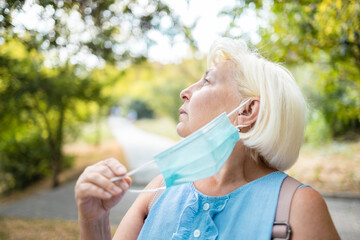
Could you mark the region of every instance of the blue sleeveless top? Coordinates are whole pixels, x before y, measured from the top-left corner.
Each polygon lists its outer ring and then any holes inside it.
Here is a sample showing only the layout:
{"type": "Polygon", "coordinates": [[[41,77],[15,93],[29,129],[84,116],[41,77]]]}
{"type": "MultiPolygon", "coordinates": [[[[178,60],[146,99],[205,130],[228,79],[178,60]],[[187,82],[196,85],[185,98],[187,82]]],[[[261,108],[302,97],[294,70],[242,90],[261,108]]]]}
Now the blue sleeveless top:
{"type": "Polygon", "coordinates": [[[207,196],[197,191],[192,183],[183,184],[166,189],[152,207],[140,233],[138,239],[162,239],[166,240],[195,239],[218,240],[222,239],[226,240],[235,239],[271,239],[272,230],[280,188],[283,181],[287,175],[278,171],[269,174],[261,178],[255,180],[239,188],[227,195],[218,197],[207,196]]]}

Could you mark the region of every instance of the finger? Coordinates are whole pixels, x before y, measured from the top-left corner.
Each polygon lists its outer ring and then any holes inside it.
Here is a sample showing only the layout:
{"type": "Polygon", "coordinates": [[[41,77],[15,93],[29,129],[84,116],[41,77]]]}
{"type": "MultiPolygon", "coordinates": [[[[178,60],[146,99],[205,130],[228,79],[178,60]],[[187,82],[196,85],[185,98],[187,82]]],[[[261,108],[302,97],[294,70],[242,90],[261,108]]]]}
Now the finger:
{"type": "Polygon", "coordinates": [[[99,173],[109,178],[113,177],[114,175],[110,169],[106,166],[103,164],[98,164],[98,163],[87,167],[86,168],[82,174],[80,176],[78,180],[78,182],[84,182],[88,181],[88,178],[93,176],[94,173],[99,173]]]}
{"type": "Polygon", "coordinates": [[[109,179],[110,179],[116,176],[115,174],[107,165],[104,164],[95,166],[94,167],[92,170],[93,172],[97,172],[101,174],[109,179]]]}
{"type": "Polygon", "coordinates": [[[124,193],[128,190],[132,182],[131,178],[127,177],[125,177],[122,179],[123,180],[112,182],[116,185],[120,188],[121,188],[124,193]]]}
{"type": "Polygon", "coordinates": [[[119,165],[119,167],[123,167],[126,173],[126,170],[119,162],[115,163],[114,164],[113,160],[117,161],[118,160],[114,159],[109,163],[108,164],[107,160],[101,161],[93,165],[87,167],[84,172],[88,173],[89,172],[99,172],[103,174],[105,176],[109,178],[115,177],[119,175],[118,174],[115,169],[117,168],[115,167],[110,167],[108,166],[119,165]]]}
{"type": "Polygon", "coordinates": [[[86,178],[85,181],[96,185],[106,191],[112,194],[113,195],[118,195],[122,193],[123,191],[123,190],[112,182],[107,178],[101,174],[97,172],[92,172],[88,173],[86,178]]]}
{"type": "MultiPolygon", "coordinates": [[[[121,188],[124,192],[127,191],[130,185],[130,184],[125,178],[120,181],[115,182],[116,185],[121,188]]],[[[127,179],[129,179],[128,177],[127,179]]]]}
{"type": "Polygon", "coordinates": [[[132,179],[130,177],[126,177],[125,176],[124,181],[126,181],[129,186],[132,184],[132,179]]]}
{"type": "Polygon", "coordinates": [[[99,187],[98,186],[91,183],[85,182],[86,183],[82,183],[79,187],[78,192],[80,198],[93,197],[104,200],[110,199],[112,196],[112,194],[99,187]]]}
{"type": "Polygon", "coordinates": [[[113,158],[110,158],[103,161],[103,163],[111,169],[114,173],[117,176],[126,174],[127,170],[126,169],[117,159],[113,158]]]}

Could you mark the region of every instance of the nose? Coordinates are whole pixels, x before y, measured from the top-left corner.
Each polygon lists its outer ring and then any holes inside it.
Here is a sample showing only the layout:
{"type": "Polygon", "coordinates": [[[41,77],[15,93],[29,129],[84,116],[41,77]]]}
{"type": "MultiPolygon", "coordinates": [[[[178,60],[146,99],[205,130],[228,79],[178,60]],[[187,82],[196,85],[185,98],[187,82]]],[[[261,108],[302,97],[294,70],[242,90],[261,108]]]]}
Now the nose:
{"type": "Polygon", "coordinates": [[[180,96],[181,99],[185,102],[185,101],[189,101],[191,97],[190,87],[187,88],[181,91],[180,96]]]}

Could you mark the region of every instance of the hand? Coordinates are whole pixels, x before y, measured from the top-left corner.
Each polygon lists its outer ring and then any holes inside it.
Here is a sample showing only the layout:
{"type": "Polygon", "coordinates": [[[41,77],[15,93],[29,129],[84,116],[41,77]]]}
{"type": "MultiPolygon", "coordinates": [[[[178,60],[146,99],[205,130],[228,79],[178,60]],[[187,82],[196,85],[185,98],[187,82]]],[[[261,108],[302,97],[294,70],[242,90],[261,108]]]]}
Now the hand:
{"type": "Polygon", "coordinates": [[[131,179],[127,177],[121,180],[115,182],[111,182],[111,178],[125,175],[127,171],[123,165],[119,163],[119,161],[113,158],[111,158],[99,162],[86,168],[77,180],[75,188],[75,198],[77,205],[80,219],[87,221],[97,220],[103,218],[109,213],[110,209],[116,205],[124,195],[131,183],[131,179]]]}

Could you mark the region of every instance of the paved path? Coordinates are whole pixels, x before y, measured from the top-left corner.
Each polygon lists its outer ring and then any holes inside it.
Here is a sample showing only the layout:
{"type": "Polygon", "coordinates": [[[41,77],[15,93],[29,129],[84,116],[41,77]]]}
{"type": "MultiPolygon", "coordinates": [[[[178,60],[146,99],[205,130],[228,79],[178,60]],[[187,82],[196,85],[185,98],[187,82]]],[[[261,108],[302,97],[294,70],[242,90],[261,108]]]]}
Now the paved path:
{"type": "MultiPolygon", "coordinates": [[[[117,117],[111,116],[109,119],[109,124],[113,134],[121,146],[124,152],[128,164],[130,169],[134,169],[152,160],[152,157],[164,150],[175,144],[175,142],[167,138],[146,132],[136,127],[129,121],[125,119],[117,117]]],[[[140,172],[132,176],[133,181],[140,184],[146,184],[156,176],[160,173],[159,172],[155,164],[152,166],[148,167],[140,172]]]]}
{"type": "MultiPolygon", "coordinates": [[[[74,189],[75,181],[65,184],[58,188],[35,194],[27,198],[4,205],[0,206],[0,215],[7,216],[11,216],[46,219],[54,219],[77,220],[77,210],[74,198],[74,189]]],[[[334,222],[342,238],[346,240],[360,240],[360,198],[355,198],[343,197],[339,198],[335,197],[324,197],[327,203],[334,222]]],[[[135,199],[137,194],[128,192],[118,205],[113,208],[110,217],[111,224],[117,225],[121,220],[124,215],[135,199]]],[[[127,141],[129,147],[131,141],[138,144],[143,141],[136,141],[140,138],[150,140],[151,134],[143,138],[139,135],[132,140],[126,137],[123,131],[121,138],[127,141]]],[[[131,187],[136,188],[142,188],[145,186],[141,182],[145,179],[138,179],[140,180],[131,187]]],[[[148,147],[154,151],[159,151],[159,148],[155,149],[155,141],[152,141],[152,147],[148,147]]],[[[125,123],[127,130],[134,128],[131,124],[125,123]]],[[[156,170],[152,169],[150,174],[157,174],[156,170]]],[[[142,161],[149,161],[144,157],[142,161]]],[[[141,151],[144,156],[144,151],[141,151]]],[[[172,144],[168,142],[167,144],[172,144]]]]}
{"type": "MultiPolygon", "coordinates": [[[[74,191],[75,181],[72,181],[65,184],[58,188],[38,193],[27,198],[8,204],[0,206],[0,215],[7,216],[13,216],[30,218],[49,219],[54,219],[77,220],[77,209],[74,197],[74,191]]],[[[124,215],[135,199],[138,194],[128,192],[117,206],[114,207],[111,212],[111,224],[118,225],[124,215]]],[[[134,186],[140,188],[142,186],[134,186]]]]}
{"type": "Polygon", "coordinates": [[[354,198],[335,198],[325,197],[326,202],[335,225],[342,239],[347,240],[345,239],[354,240],[360,240],[360,197],[354,198]]]}

